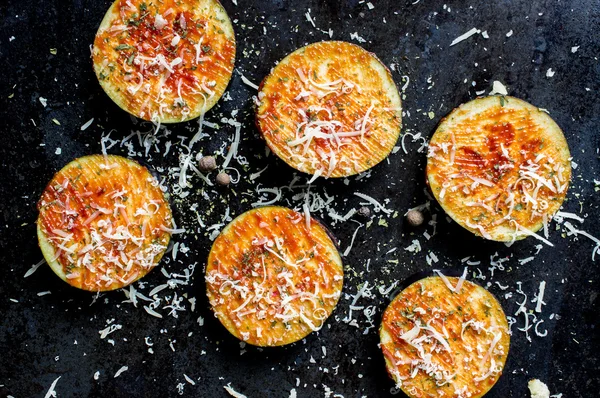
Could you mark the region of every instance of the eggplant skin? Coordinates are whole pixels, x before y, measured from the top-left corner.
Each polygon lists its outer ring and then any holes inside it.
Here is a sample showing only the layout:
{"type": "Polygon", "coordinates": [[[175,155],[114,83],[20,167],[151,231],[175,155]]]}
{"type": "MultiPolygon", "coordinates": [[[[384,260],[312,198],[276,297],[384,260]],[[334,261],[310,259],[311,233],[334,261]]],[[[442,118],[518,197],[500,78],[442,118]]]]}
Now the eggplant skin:
{"type": "Polygon", "coordinates": [[[475,234],[491,240],[507,242],[522,239],[540,230],[561,206],[565,198],[571,178],[571,167],[569,147],[561,129],[546,112],[522,100],[507,96],[490,96],[473,100],[458,107],[442,120],[430,141],[426,171],[428,184],[434,196],[446,213],[460,225],[475,234]]]}
{"type": "Polygon", "coordinates": [[[172,216],[170,208],[157,181],[146,168],[134,161],[115,155],[92,155],[76,159],[68,164],[55,175],[44,191],[38,204],[39,216],[37,222],[38,241],[46,262],[58,276],[73,287],[94,292],[114,290],[124,287],[143,277],[158,264],[168,245],[171,236],[172,216]]]}
{"type": "Polygon", "coordinates": [[[402,112],[402,104],[400,95],[389,70],[376,56],[357,45],[341,41],[324,41],[311,44],[294,51],[275,66],[259,87],[256,123],[269,148],[286,163],[297,170],[310,174],[333,178],[350,176],[367,170],[384,160],[392,150],[400,135],[402,112]]]}
{"type": "Polygon", "coordinates": [[[509,352],[510,340],[507,320],[500,304],[492,294],[482,287],[464,279],[459,289],[460,278],[435,276],[422,279],[410,285],[396,296],[384,312],[380,328],[380,345],[385,359],[387,371],[399,387],[411,398],[421,398],[435,396],[456,396],[459,390],[461,397],[480,398],[490,390],[501,375],[509,352]]]}
{"type": "Polygon", "coordinates": [[[236,45],[232,24],[225,10],[218,0],[166,0],[158,2],[149,2],[145,0],[116,0],[109,8],[98,29],[92,50],[93,67],[100,84],[109,97],[122,109],[137,117],[157,123],[176,123],[196,118],[212,108],[223,95],[232,75],[235,61],[236,45]]]}
{"type": "Polygon", "coordinates": [[[308,226],[305,215],[284,207],[273,206],[254,209],[243,213],[226,226],[214,242],[207,260],[206,273],[207,296],[215,315],[232,335],[245,342],[257,346],[279,346],[292,343],[321,328],[334,309],[341,294],[343,283],[343,267],[341,258],[334,244],[321,224],[310,218],[308,226]]]}

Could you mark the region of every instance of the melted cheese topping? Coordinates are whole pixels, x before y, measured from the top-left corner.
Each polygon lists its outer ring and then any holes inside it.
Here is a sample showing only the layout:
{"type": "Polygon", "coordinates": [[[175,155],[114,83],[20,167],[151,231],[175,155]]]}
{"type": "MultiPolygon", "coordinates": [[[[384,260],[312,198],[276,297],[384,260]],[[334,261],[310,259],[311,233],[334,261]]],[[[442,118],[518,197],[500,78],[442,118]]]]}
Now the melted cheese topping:
{"type": "Polygon", "coordinates": [[[344,42],[331,41],[311,44],[292,53],[279,63],[262,83],[258,98],[257,124],[270,148],[289,165],[301,171],[318,176],[331,177],[341,177],[359,173],[372,167],[387,157],[398,139],[401,125],[401,102],[398,91],[388,70],[374,55],[355,45],[344,42]]]}
{"type": "Polygon", "coordinates": [[[492,240],[507,241],[522,238],[540,229],[560,207],[565,197],[571,174],[568,146],[560,129],[547,114],[529,104],[512,97],[488,97],[472,101],[456,109],[442,122],[433,136],[429,145],[427,172],[429,184],[436,198],[448,214],[462,226],[476,234],[492,240]]]}
{"type": "Polygon", "coordinates": [[[109,9],[97,33],[92,52],[94,68],[101,85],[110,97],[122,108],[135,116],[156,122],[179,122],[197,117],[212,107],[222,95],[230,79],[233,69],[235,54],[235,39],[231,24],[225,11],[217,0],[166,0],[162,2],[134,0],[117,0],[109,9]]]}
{"type": "Polygon", "coordinates": [[[277,346],[291,343],[301,339],[313,331],[319,330],[336,305],[341,293],[343,282],[343,268],[339,254],[324,228],[316,221],[309,219],[309,226],[305,223],[302,214],[283,207],[264,207],[246,212],[231,222],[216,239],[210,252],[206,272],[207,294],[215,314],[226,328],[236,337],[248,343],[259,346],[277,346]]]}
{"type": "Polygon", "coordinates": [[[142,277],[158,263],[169,243],[172,220],[171,211],[156,180],[146,169],[135,162],[118,156],[94,155],[80,158],[70,163],[57,173],[45,189],[39,202],[38,235],[41,248],[47,261],[58,275],[72,286],[89,291],[103,291],[121,288],[142,277]]]}
{"type": "Polygon", "coordinates": [[[443,396],[463,398],[477,398],[482,396],[495,384],[502,372],[509,350],[508,324],[501,307],[494,297],[484,288],[458,277],[428,277],[414,283],[404,290],[393,300],[384,313],[380,330],[381,346],[389,373],[403,391],[412,398],[443,396]]]}

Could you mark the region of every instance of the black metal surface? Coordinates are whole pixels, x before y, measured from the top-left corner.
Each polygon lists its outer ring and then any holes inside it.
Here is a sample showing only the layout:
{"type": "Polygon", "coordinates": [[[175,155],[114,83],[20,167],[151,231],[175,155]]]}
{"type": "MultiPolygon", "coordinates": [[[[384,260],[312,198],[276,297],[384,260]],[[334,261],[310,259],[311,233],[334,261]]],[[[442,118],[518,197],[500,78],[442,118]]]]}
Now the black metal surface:
{"type": "MultiPolygon", "coordinates": [[[[294,387],[299,397],[335,396],[394,396],[377,343],[377,325],[390,298],[377,289],[432,267],[460,268],[462,258],[482,262],[469,268],[487,279],[471,279],[486,286],[498,297],[508,315],[514,315],[523,296],[516,292],[520,280],[530,310],[541,279],[547,282],[540,328],[549,332],[543,339],[530,330],[531,343],[516,327],[523,327],[523,314],[516,318],[507,367],[489,397],[524,397],[528,379],[536,377],[548,383],[552,393],[563,393],[563,397],[598,396],[600,359],[598,264],[590,259],[595,243],[581,236],[577,240],[552,224],[550,239],[556,246],[543,248],[533,261],[520,265],[519,260],[534,255],[538,242],[531,237],[510,247],[478,239],[446,219],[434,202],[428,215],[437,214],[437,233],[429,241],[421,234],[433,227],[408,228],[401,215],[409,208],[426,201],[424,178],[425,154],[416,152],[420,144],[406,138],[407,154],[400,150],[361,180],[317,181],[310,191],[336,196],[333,205],[341,215],[362,202],[353,192],[368,193],[399,213],[379,226],[383,213],[374,213],[372,225],[361,228],[346,262],[345,294],[324,329],[289,347],[271,349],[241,348],[211,314],[204,291],[203,267],[211,242],[190,208],[194,202],[207,225],[220,222],[228,205],[235,216],[250,208],[257,199],[254,186],[275,187],[289,184],[295,172],[272,156],[267,156],[253,124],[252,97],[255,91],[242,83],[236,71],[228,89],[232,100],[222,101],[205,118],[214,123],[238,109],[237,120],[243,123],[241,153],[250,163],[241,169],[242,181],[228,189],[215,189],[193,176],[187,199],[173,198],[175,217],[191,232],[174,240],[185,243],[191,250],[161,264],[170,273],[182,273],[183,268],[197,264],[189,284],[160,292],[162,320],[148,315],[139,303],[136,309],[120,291],[94,296],[66,286],[46,265],[26,279],[23,274],[42,257],[35,237],[36,201],[52,175],[73,158],[101,151],[100,137],[111,131],[111,139],[121,140],[133,130],[153,128],[133,121],[103,93],[92,71],[89,48],[109,1],[49,1],[9,0],[0,4],[1,144],[0,209],[2,215],[0,305],[0,396],[44,396],[55,379],[57,396],[179,396],[178,383],[184,396],[226,397],[225,384],[250,397],[288,397],[294,387]],[[374,307],[374,328],[370,328],[363,311],[353,311],[359,327],[344,322],[354,295],[366,280],[373,287],[372,296],[359,299],[357,305],[374,307]],[[163,306],[177,294],[187,309],[173,316],[163,306]],[[497,252],[500,258],[509,257],[504,269],[490,273],[490,256],[497,252]],[[99,332],[111,323],[123,326],[102,340],[99,332]],[[424,250],[415,254],[404,249],[416,238],[424,250]],[[440,261],[429,266],[425,259],[432,250],[440,261]],[[248,177],[268,165],[268,169],[253,182],[248,177]],[[83,132],[79,127],[93,116],[94,124],[83,132]],[[129,368],[115,379],[114,375],[122,366],[129,368]],[[40,96],[48,99],[46,108],[39,101],[40,96]],[[189,298],[197,298],[193,313],[189,298]]],[[[353,41],[352,32],[367,40],[361,44],[394,69],[393,76],[400,88],[410,78],[405,90],[403,132],[421,133],[428,139],[442,116],[480,91],[490,92],[493,79],[507,84],[510,93],[547,110],[564,130],[577,166],[564,209],[587,218],[578,228],[600,237],[594,178],[599,178],[598,146],[600,54],[600,4],[595,0],[535,1],[373,1],[373,10],[364,1],[254,1],[238,0],[238,6],[227,0],[224,4],[234,22],[238,47],[236,69],[257,84],[280,58],[304,44],[330,38],[323,32],[332,29],[334,39],[353,41]],[[474,27],[489,33],[489,40],[478,34],[451,48],[452,40],[474,27]],[[316,29],[305,19],[309,8],[316,29]],[[549,68],[557,73],[547,78],[549,68]]],[[[162,137],[147,156],[134,139],[134,157],[165,176],[168,167],[178,167],[178,155],[183,149],[177,136],[191,137],[197,129],[197,121],[170,127],[171,137],[162,137]],[[166,140],[173,140],[173,149],[163,157],[166,140]]],[[[211,134],[193,149],[205,153],[219,152],[233,135],[234,128],[222,123],[220,130],[205,129],[211,134]]],[[[316,213],[340,240],[342,251],[348,246],[357,223],[334,224],[325,211],[316,213]]],[[[168,279],[158,268],[135,286],[145,294],[168,279]]],[[[286,191],[279,204],[300,207],[292,192],[286,191]]],[[[107,151],[127,155],[127,148],[116,145],[107,151]]]]}

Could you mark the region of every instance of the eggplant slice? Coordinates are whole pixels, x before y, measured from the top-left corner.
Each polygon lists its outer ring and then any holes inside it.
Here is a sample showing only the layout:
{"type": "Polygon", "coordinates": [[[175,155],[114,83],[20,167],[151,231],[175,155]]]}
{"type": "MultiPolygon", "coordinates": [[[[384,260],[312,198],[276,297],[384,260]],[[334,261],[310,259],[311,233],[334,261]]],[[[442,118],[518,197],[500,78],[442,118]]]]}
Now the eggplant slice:
{"type": "Polygon", "coordinates": [[[571,176],[571,168],[569,148],[561,130],[547,113],[523,101],[513,97],[491,96],[474,100],[460,106],[443,119],[430,141],[427,168],[427,179],[434,196],[448,215],[464,228],[487,239],[506,242],[521,239],[534,234],[541,240],[546,239],[534,233],[545,227],[564,201],[571,176]]]}
{"type": "Polygon", "coordinates": [[[107,291],[124,287],[141,278],[157,265],[168,245],[172,231],[172,216],[170,208],[157,181],[146,168],[131,160],[118,156],[91,155],[74,160],[56,174],[45,189],[38,204],[39,216],[37,223],[38,241],[47,263],[58,276],[72,286],[89,291],[107,291]]]}
{"type": "Polygon", "coordinates": [[[207,294],[214,313],[230,333],[242,341],[257,346],[279,346],[295,342],[320,329],[335,307],[341,294],[343,283],[343,268],[341,259],[335,245],[321,225],[313,219],[295,211],[284,207],[262,207],[243,213],[226,226],[214,242],[209,255],[206,270],[207,294]]]}
{"type": "Polygon", "coordinates": [[[325,41],[312,44],[297,50],[283,59],[262,82],[258,96],[259,101],[256,118],[258,128],[271,150],[291,167],[317,177],[344,177],[362,172],[376,165],[387,157],[396,143],[400,133],[402,112],[400,95],[388,69],[371,53],[356,45],[340,41],[325,41]]]}

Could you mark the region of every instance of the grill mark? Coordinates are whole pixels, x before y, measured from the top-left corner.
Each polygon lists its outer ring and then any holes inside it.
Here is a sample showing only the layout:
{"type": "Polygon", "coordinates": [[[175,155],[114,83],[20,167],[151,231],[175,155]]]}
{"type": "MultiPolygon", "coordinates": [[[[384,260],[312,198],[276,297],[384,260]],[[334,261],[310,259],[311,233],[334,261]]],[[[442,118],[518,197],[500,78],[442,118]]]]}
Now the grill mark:
{"type": "Polygon", "coordinates": [[[513,125],[509,122],[504,123],[495,124],[487,126],[487,130],[491,131],[488,137],[488,148],[490,152],[500,152],[502,143],[506,149],[513,143],[515,137],[515,133],[513,125]]]}
{"type": "Polygon", "coordinates": [[[478,152],[469,147],[462,147],[456,154],[455,159],[455,163],[461,166],[470,170],[470,171],[479,170],[486,167],[487,163],[483,156],[478,152]]]}

